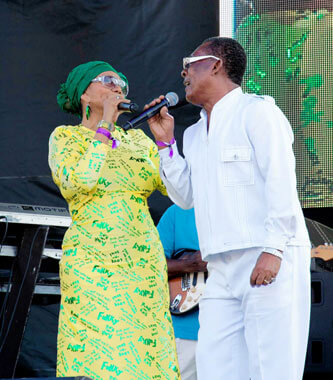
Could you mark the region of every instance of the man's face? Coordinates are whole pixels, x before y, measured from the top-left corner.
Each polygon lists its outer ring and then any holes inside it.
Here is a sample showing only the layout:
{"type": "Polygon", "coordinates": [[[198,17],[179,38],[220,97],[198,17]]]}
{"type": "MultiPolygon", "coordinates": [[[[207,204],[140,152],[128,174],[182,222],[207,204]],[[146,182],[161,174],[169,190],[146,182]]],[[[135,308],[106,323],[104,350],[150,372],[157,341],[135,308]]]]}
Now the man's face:
{"type": "MultiPolygon", "coordinates": [[[[206,59],[191,63],[187,69],[182,70],[181,74],[184,79],[183,83],[185,87],[186,99],[193,104],[201,106],[206,92],[206,88],[207,82],[209,78],[211,69],[213,64],[214,64],[214,60],[210,59],[206,59]]],[[[209,55],[210,53],[201,46],[200,46],[190,55],[194,57],[199,56],[209,55]]]]}

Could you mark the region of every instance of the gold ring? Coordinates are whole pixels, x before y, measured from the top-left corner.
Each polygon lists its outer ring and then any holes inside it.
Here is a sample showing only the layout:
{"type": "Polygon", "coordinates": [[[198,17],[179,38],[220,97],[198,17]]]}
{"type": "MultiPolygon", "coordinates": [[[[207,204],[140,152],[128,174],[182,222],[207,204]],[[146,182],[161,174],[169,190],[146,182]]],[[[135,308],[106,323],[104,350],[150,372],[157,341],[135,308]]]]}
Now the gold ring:
{"type": "Polygon", "coordinates": [[[265,278],[263,282],[267,284],[270,284],[271,282],[272,281],[267,281],[265,278]]]}

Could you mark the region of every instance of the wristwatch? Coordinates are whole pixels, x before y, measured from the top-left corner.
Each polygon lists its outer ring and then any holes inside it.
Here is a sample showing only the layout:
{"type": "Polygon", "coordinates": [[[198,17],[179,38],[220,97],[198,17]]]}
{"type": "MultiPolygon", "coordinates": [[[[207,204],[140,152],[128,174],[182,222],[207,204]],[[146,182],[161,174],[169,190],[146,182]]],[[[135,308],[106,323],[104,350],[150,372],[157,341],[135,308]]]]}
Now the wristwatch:
{"type": "Polygon", "coordinates": [[[263,252],[265,252],[273,255],[279,257],[282,261],[283,257],[283,252],[277,249],[271,248],[263,248],[263,252]]]}
{"type": "Polygon", "coordinates": [[[102,128],[106,129],[110,132],[112,132],[114,128],[113,127],[112,123],[108,122],[104,120],[100,120],[97,125],[97,128],[102,128]]]}

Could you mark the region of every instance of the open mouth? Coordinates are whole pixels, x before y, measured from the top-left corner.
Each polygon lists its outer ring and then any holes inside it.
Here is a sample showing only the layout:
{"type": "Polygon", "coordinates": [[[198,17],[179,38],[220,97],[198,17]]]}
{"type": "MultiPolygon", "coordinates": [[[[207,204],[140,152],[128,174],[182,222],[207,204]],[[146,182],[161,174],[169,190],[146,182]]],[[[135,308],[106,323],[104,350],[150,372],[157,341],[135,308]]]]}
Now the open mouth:
{"type": "Polygon", "coordinates": [[[183,83],[185,87],[189,86],[190,85],[190,81],[187,79],[185,79],[183,83]]]}

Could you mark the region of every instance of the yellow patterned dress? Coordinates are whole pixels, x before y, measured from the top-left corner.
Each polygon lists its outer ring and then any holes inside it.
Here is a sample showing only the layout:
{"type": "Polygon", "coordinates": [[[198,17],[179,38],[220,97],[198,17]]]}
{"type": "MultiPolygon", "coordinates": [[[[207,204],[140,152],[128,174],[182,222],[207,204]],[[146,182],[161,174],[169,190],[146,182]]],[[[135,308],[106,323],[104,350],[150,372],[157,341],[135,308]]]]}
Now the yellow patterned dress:
{"type": "Polygon", "coordinates": [[[161,243],[147,206],[147,197],[156,189],[166,193],[159,176],[159,158],[156,146],[141,130],[132,130],[126,133],[118,126],[112,135],[121,142],[116,150],[94,139],[95,132],[83,126],[59,126],[52,134],[50,140],[49,162],[54,180],[68,204],[73,223],[66,232],[63,242],[63,255],[60,262],[61,298],[58,339],[57,376],[87,376],[99,380],[130,379],[149,380],[180,379],[172,324],[169,312],[169,300],[166,263],[161,243]]]}

